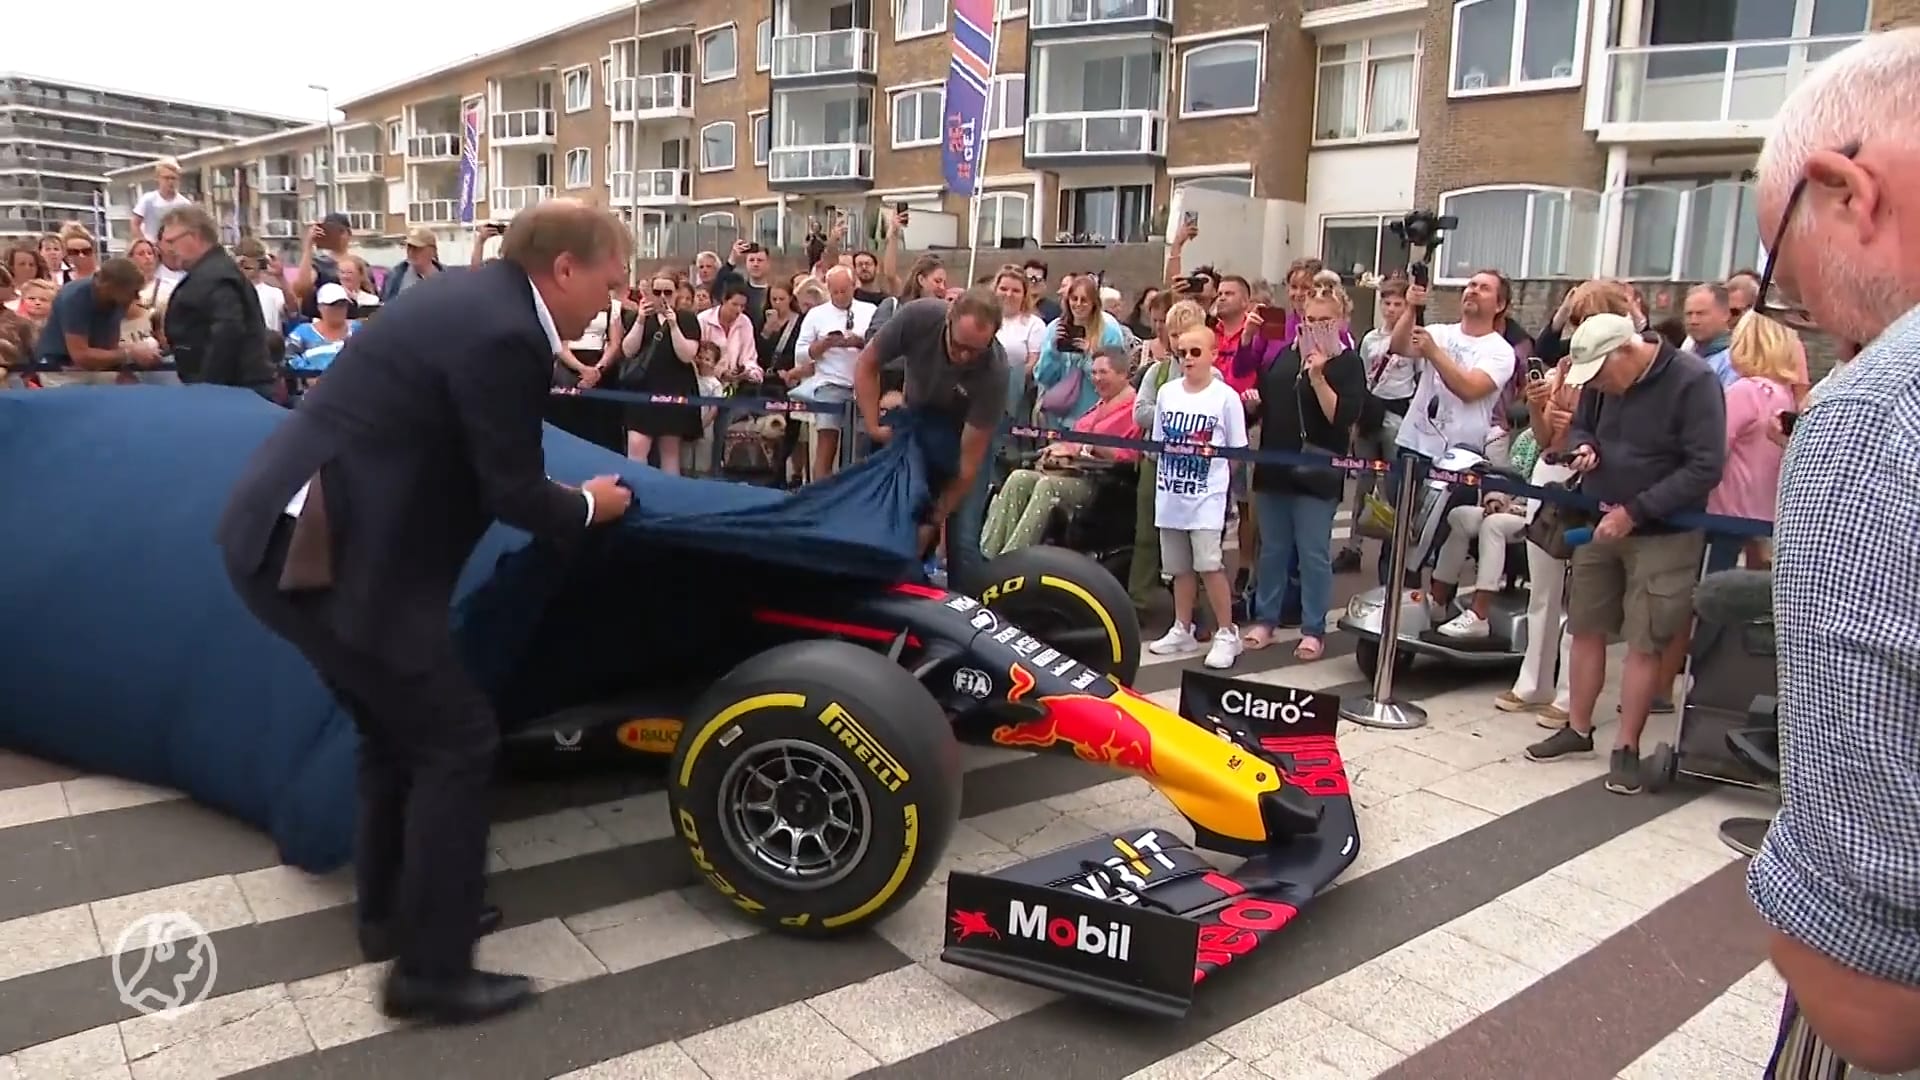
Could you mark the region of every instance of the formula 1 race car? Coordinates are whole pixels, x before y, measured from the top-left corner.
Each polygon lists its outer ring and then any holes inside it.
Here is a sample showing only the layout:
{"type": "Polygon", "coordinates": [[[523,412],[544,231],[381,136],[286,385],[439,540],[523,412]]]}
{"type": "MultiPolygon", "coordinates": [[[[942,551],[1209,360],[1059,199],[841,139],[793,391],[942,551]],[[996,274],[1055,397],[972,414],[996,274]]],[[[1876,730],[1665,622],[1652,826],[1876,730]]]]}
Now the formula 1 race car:
{"type": "Polygon", "coordinates": [[[1332,698],[1189,672],[1178,714],[1127,688],[1139,664],[1140,632],[1123,587],[1089,558],[1063,549],[1033,546],[989,562],[978,598],[924,585],[814,591],[793,583],[739,598],[746,608],[726,623],[743,627],[724,655],[705,658],[720,674],[711,682],[699,672],[519,726],[508,735],[508,752],[523,766],[595,754],[668,754],[667,791],[675,825],[701,875],[747,916],[783,932],[824,937],[866,926],[910,898],[935,870],[958,818],[961,788],[959,742],[1066,754],[1148,779],[1193,825],[1198,847],[1248,859],[1239,872],[1224,875],[1178,838],[1145,828],[1089,842],[992,875],[951,874],[950,962],[1162,1014],[1183,1012],[1199,979],[1258,944],[1352,863],[1359,843],[1333,729],[1339,704],[1332,698]]]}

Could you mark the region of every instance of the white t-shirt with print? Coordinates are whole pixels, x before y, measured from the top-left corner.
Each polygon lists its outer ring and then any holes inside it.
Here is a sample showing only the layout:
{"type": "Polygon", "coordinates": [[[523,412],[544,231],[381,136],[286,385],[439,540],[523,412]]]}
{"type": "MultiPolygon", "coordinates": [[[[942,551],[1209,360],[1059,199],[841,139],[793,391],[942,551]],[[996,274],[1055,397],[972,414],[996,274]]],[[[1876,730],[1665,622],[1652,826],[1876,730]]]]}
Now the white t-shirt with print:
{"type": "Polygon", "coordinates": [[[1427,334],[1463,368],[1485,372],[1493,381],[1495,391],[1475,402],[1465,402],[1451,392],[1428,363],[1422,361],[1419,381],[1396,439],[1398,446],[1437,459],[1450,447],[1461,446],[1483,452],[1503,389],[1512,378],[1515,365],[1514,347],[1497,331],[1470,337],[1457,323],[1426,326],[1427,334]]]}
{"type": "Polygon", "coordinates": [[[254,285],[259,299],[265,324],[270,332],[276,335],[281,334],[285,312],[285,295],[281,290],[264,282],[259,282],[254,285]]]}
{"type": "MultiPolygon", "coordinates": [[[[866,340],[876,309],[875,305],[856,299],[850,302],[850,308],[835,308],[831,302],[819,304],[807,311],[802,321],[795,347],[796,359],[805,363],[811,356],[810,349],[815,340],[825,337],[836,331],[853,334],[866,340]]],[[[816,376],[821,382],[851,388],[854,384],[855,367],[860,348],[825,348],[816,366],[816,376]]]]}
{"type": "MultiPolygon", "coordinates": [[[[1244,407],[1238,395],[1218,376],[1197,392],[1189,389],[1183,376],[1167,382],[1158,393],[1151,436],[1158,441],[1238,448],[1248,446],[1244,407]]],[[[1230,468],[1227,458],[1161,454],[1156,463],[1155,523],[1158,528],[1187,530],[1222,529],[1226,522],[1230,468]]]]}

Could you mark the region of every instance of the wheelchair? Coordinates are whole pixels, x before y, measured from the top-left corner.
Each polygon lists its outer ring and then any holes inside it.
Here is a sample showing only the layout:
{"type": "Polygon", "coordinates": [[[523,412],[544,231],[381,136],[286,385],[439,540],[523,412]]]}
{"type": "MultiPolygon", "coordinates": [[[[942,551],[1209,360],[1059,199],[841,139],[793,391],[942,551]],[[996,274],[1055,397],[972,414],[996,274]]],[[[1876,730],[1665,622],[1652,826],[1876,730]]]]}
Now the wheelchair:
{"type": "Polygon", "coordinates": [[[1133,554],[1139,472],[1136,463],[1103,463],[1079,470],[1093,484],[1093,498],[1076,512],[1059,505],[1053,509],[1041,543],[1081,552],[1093,558],[1121,583],[1129,581],[1133,554]]]}

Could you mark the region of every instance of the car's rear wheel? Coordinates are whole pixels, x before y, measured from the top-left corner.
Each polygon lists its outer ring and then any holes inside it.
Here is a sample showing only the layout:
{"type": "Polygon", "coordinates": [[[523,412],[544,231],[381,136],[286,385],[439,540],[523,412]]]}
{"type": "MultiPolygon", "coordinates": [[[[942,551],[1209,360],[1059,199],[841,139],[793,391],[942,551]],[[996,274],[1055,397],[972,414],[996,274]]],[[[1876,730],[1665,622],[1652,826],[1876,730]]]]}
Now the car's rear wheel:
{"type": "Polygon", "coordinates": [[[912,676],[880,654],[840,641],[809,641],[783,645],[748,659],[714,685],[691,710],[671,766],[667,789],[675,826],[701,874],[749,918],[785,932],[821,936],[843,933],[880,919],[915,893],[940,860],[958,817],[961,772],[958,747],[940,706],[912,676]]]}
{"type": "Polygon", "coordinates": [[[985,606],[1046,644],[1128,685],[1140,667],[1142,643],[1138,617],[1123,584],[1088,555],[1058,547],[1037,545],[1012,550],[986,563],[980,571],[977,596],[985,606]]]}

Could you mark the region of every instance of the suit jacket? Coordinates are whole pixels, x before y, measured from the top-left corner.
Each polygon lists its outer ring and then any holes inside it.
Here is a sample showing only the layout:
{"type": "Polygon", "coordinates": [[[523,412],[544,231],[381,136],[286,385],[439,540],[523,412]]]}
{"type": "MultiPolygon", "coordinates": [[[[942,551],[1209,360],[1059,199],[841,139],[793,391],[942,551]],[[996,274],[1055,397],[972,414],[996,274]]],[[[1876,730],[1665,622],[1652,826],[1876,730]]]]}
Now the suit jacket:
{"type": "Polygon", "coordinates": [[[275,371],[257,290],[225,250],[218,247],[209,250],[174,289],[167,302],[164,329],[181,381],[263,389],[274,383],[275,371]]]}
{"type": "Polygon", "coordinates": [[[409,291],[406,300],[355,335],[284,423],[258,449],[236,485],[216,532],[233,574],[258,573],[289,500],[318,473],[330,525],[333,584],[306,605],[349,644],[397,665],[429,662],[446,649],[452,591],[475,545],[495,519],[541,537],[568,540],[586,529],[587,504],[582,493],[551,481],[545,474],[542,424],[555,348],[538,314],[529,277],[511,263],[498,260],[478,272],[440,275],[409,291]]]}

